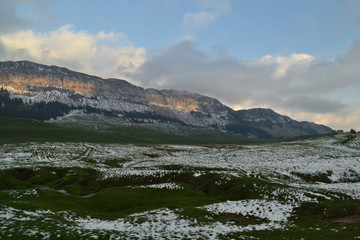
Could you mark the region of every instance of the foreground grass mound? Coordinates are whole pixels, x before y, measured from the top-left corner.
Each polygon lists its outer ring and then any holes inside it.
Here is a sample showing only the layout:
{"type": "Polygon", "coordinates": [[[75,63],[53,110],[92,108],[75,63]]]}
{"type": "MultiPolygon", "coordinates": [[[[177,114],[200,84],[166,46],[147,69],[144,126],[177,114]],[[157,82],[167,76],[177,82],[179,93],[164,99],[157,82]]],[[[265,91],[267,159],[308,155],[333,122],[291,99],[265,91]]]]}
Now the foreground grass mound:
{"type": "MultiPolygon", "coordinates": [[[[164,218],[172,214],[178,219],[185,219],[178,223],[206,229],[216,226],[222,228],[227,227],[223,234],[218,235],[218,239],[229,239],[247,236],[271,239],[305,237],[315,240],[320,232],[325,237],[331,238],[340,233],[342,237],[351,238],[357,236],[360,225],[360,201],[343,194],[308,192],[300,195],[300,191],[284,184],[274,183],[263,177],[246,176],[238,177],[216,173],[209,169],[186,168],[165,174],[155,174],[148,176],[134,175],[120,176],[103,179],[102,173],[93,169],[71,168],[44,168],[37,169],[9,169],[0,171],[0,188],[1,213],[13,216],[12,220],[3,223],[2,237],[29,239],[41,237],[40,232],[48,232],[52,237],[59,236],[63,239],[77,239],[87,236],[100,236],[105,239],[113,234],[120,237],[124,233],[123,224],[138,224],[138,231],[147,231],[145,225],[162,224],[161,222],[153,222],[152,216],[164,218]],[[85,220],[92,224],[97,223],[110,225],[110,230],[79,230],[79,224],[85,220]],[[40,231],[26,234],[13,231],[15,229],[35,229],[40,231]],[[202,171],[202,175],[197,175],[197,171],[202,171]],[[304,198],[295,200],[298,195],[304,198]],[[45,218],[48,224],[42,224],[45,218]],[[115,228],[120,228],[120,235],[115,228]],[[158,209],[164,209],[159,214],[158,209]]],[[[167,228],[163,226],[162,232],[167,228]]]]}

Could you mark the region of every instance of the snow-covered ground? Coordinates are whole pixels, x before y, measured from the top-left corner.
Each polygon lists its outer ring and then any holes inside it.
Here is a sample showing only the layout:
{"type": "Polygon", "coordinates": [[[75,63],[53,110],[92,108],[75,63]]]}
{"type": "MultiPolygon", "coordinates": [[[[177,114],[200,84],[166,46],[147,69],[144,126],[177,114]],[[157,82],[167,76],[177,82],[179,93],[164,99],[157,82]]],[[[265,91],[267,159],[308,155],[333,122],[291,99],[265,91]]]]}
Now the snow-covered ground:
{"type": "MultiPolygon", "coordinates": [[[[44,226],[40,230],[39,226],[29,227],[31,221],[50,219],[56,214],[61,222],[49,221],[52,228],[65,227],[69,232],[77,231],[89,239],[108,234],[114,239],[121,239],[125,236],[137,238],[170,239],[194,238],[201,239],[217,239],[219,234],[285,228],[292,224],[287,221],[294,209],[302,202],[317,202],[316,196],[329,197],[324,191],[340,192],[360,200],[360,136],[339,135],[334,137],[325,137],[312,140],[262,145],[240,146],[233,145],[225,146],[210,146],[155,145],[147,146],[108,144],[73,143],[41,143],[5,144],[0,147],[0,169],[25,168],[35,169],[46,166],[57,167],[75,167],[96,169],[102,173],[102,178],[127,175],[146,176],[159,176],[181,170],[164,170],[177,166],[194,169],[194,177],[199,177],[207,171],[220,173],[224,176],[251,176],[277,183],[288,185],[292,188],[280,188],[271,192],[264,191],[263,199],[253,199],[238,201],[230,201],[198,207],[213,214],[223,214],[230,213],[259,218],[267,221],[261,223],[241,226],[228,222],[199,222],[195,219],[183,219],[177,210],[161,209],[135,214],[112,221],[106,221],[89,217],[83,218],[69,212],[55,213],[48,211],[24,211],[0,205],[0,229],[22,230],[29,236],[36,236],[43,239],[57,237],[57,233],[44,226]],[[307,182],[300,176],[321,176],[327,176],[328,182],[313,181],[307,182]],[[284,201],[276,200],[279,195],[286,196],[284,201]],[[116,164],[109,165],[108,160],[116,164]]],[[[153,184],[136,186],[142,188],[156,188],[174,190],[182,189],[182,186],[175,183],[153,184]]],[[[37,195],[37,191],[25,190],[27,191],[11,192],[12,196],[21,200],[21,195],[37,195]]]]}
{"type": "MultiPolygon", "coordinates": [[[[345,136],[326,137],[310,141],[244,146],[221,146],[215,147],[168,145],[145,146],[110,144],[70,143],[31,143],[2,145],[0,152],[0,169],[19,168],[35,168],[44,166],[59,167],[71,167],[94,168],[102,172],[104,179],[118,175],[147,175],[167,173],[170,170],[163,170],[163,166],[174,165],[197,168],[216,169],[223,173],[240,176],[244,174],[271,178],[275,181],[284,181],[288,184],[307,186],[312,188],[340,190],[355,197],[360,196],[360,188],[351,182],[359,182],[360,170],[360,150],[357,146],[360,141],[360,136],[345,144],[339,144],[345,136]],[[298,175],[308,175],[325,174],[331,182],[330,184],[318,183],[306,184],[298,175]],[[109,160],[118,162],[118,167],[109,166],[105,163],[109,160]]],[[[194,174],[202,174],[200,170],[194,174]]]]}
{"type": "MultiPolygon", "coordinates": [[[[106,239],[122,239],[218,239],[219,235],[234,233],[276,229],[283,229],[289,226],[285,223],[280,221],[273,221],[257,224],[252,224],[245,226],[240,226],[229,223],[218,222],[206,223],[199,222],[194,219],[184,219],[178,213],[173,210],[167,209],[159,209],[131,215],[123,219],[119,219],[111,221],[107,220],[102,220],[89,217],[83,218],[67,212],[62,212],[56,213],[49,211],[23,211],[12,208],[0,207],[0,229],[5,228],[11,228],[15,231],[22,231],[25,236],[40,239],[60,239],[70,235],[73,231],[82,236],[82,239],[106,239]],[[44,222],[40,226],[38,222],[44,222]]],[[[289,209],[285,205],[283,210],[280,205],[281,213],[288,214],[289,209]]],[[[12,237],[11,232],[6,237],[12,237]]]]}
{"type": "Polygon", "coordinates": [[[293,208],[297,204],[284,204],[280,202],[276,201],[271,201],[259,199],[252,200],[228,201],[222,203],[218,203],[201,207],[204,209],[212,212],[218,214],[225,213],[229,213],[240,214],[244,216],[253,216],[268,220],[274,222],[287,222],[287,218],[290,217],[293,210],[293,208]]]}

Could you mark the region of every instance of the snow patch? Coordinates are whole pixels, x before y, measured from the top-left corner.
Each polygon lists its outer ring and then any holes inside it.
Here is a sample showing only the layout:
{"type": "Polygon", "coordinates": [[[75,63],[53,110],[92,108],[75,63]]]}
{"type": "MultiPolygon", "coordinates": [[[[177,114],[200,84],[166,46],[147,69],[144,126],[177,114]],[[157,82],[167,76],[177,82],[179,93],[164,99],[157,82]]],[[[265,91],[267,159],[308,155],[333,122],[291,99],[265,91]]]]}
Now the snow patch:
{"type": "Polygon", "coordinates": [[[293,210],[296,205],[292,204],[288,204],[282,203],[278,201],[271,201],[265,200],[255,199],[253,200],[229,201],[208,205],[201,208],[216,214],[227,213],[241,214],[244,216],[253,216],[275,222],[287,222],[288,217],[290,217],[293,210]]]}
{"type": "Polygon", "coordinates": [[[131,187],[134,188],[151,188],[162,189],[175,190],[179,190],[184,188],[180,185],[175,183],[162,183],[160,184],[145,185],[133,186],[131,187]]]}

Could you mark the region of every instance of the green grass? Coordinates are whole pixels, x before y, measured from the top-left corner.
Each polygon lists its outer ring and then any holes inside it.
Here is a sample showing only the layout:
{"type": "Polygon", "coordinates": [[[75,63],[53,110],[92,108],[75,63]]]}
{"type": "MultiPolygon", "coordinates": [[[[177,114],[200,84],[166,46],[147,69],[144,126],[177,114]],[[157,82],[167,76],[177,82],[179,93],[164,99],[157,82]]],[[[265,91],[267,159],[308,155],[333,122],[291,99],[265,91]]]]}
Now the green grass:
{"type": "Polygon", "coordinates": [[[16,208],[30,211],[34,211],[38,209],[48,209],[54,212],[65,211],[69,211],[74,212],[83,217],[90,216],[98,218],[114,220],[120,217],[125,217],[130,214],[150,210],[161,208],[177,208],[193,206],[200,206],[206,204],[217,202],[216,199],[205,196],[201,191],[191,190],[192,189],[174,190],[143,188],[115,187],[102,190],[92,197],[84,198],[74,195],[67,195],[51,190],[37,190],[40,196],[24,196],[19,200],[1,196],[2,204],[16,208]]]}
{"type": "Polygon", "coordinates": [[[260,179],[246,176],[242,177],[229,177],[225,179],[223,175],[209,171],[198,177],[193,177],[194,170],[186,170],[159,175],[141,176],[125,176],[101,179],[101,174],[93,169],[71,168],[41,168],[36,170],[26,169],[12,169],[0,171],[0,182],[3,190],[13,190],[36,189],[40,192],[40,197],[24,196],[20,202],[9,197],[2,199],[3,204],[26,210],[39,209],[45,208],[54,211],[70,210],[83,215],[92,215],[112,218],[125,216],[132,213],[165,207],[170,208],[176,208],[191,207],[229,200],[252,199],[259,198],[264,188],[269,191],[278,186],[260,179]],[[137,188],[135,186],[170,182],[180,184],[184,189],[175,190],[144,188],[137,188]],[[93,197],[85,198],[81,197],[95,192],[93,197]],[[59,192],[55,190],[66,190],[69,196],[59,192]],[[261,188],[254,186],[262,186],[261,188]]]}
{"type": "Polygon", "coordinates": [[[229,199],[244,199],[248,197],[258,197],[256,191],[249,195],[251,187],[247,186],[245,182],[253,180],[240,179],[220,184],[215,183],[221,179],[220,175],[211,173],[195,178],[192,172],[186,171],[181,173],[158,176],[126,176],[103,180],[99,178],[99,173],[91,169],[73,168],[69,169],[59,168],[41,168],[37,170],[25,169],[13,169],[0,171],[1,181],[3,188],[13,190],[35,189],[39,192],[39,196],[23,196],[20,201],[9,194],[0,194],[1,203],[19,209],[27,210],[48,209],[55,212],[62,211],[72,211],[81,216],[89,216],[106,219],[114,219],[134,213],[161,208],[169,208],[173,209],[182,208],[197,211],[194,207],[222,201],[229,199]],[[144,188],[136,188],[136,186],[177,181],[184,189],[175,190],[144,188]],[[93,196],[88,198],[81,197],[90,193],[97,193],[93,196]],[[69,195],[54,191],[65,189],[69,195]],[[49,190],[43,188],[49,186],[49,190]]]}
{"type": "Polygon", "coordinates": [[[113,135],[103,132],[88,131],[79,129],[74,129],[61,127],[51,124],[34,120],[27,119],[11,118],[0,117],[0,144],[10,143],[31,142],[97,142],[101,143],[102,142],[106,143],[111,142],[126,143],[130,142],[120,135],[119,136],[113,135]]]}
{"type": "Polygon", "coordinates": [[[99,130],[88,130],[77,128],[69,128],[30,119],[10,118],[0,117],[0,144],[30,142],[81,142],[104,143],[115,143],[154,144],[238,144],[261,143],[265,140],[257,140],[244,138],[240,138],[224,134],[212,132],[210,133],[204,133],[188,136],[183,136],[172,134],[162,132],[146,128],[134,126],[129,126],[115,127],[99,130]]]}
{"type": "Polygon", "coordinates": [[[53,124],[30,119],[0,117],[0,144],[12,143],[35,142],[90,142],[94,143],[147,144],[182,144],[209,145],[214,144],[218,145],[239,144],[260,144],[272,142],[289,141],[296,141],[321,137],[324,135],[306,136],[284,139],[252,139],[239,137],[232,135],[210,131],[199,131],[193,135],[185,136],[172,134],[137,126],[126,126],[114,127],[98,130],[93,130],[60,126],[53,124]]]}
{"type": "MultiPolygon", "coordinates": [[[[254,217],[246,217],[239,214],[215,214],[196,207],[229,200],[261,199],[263,194],[268,194],[279,188],[290,188],[289,186],[271,182],[265,178],[246,176],[239,177],[227,176],[215,172],[211,169],[201,168],[202,175],[194,178],[194,173],[200,170],[196,168],[186,168],[175,165],[170,168],[175,171],[168,174],[145,176],[123,176],[101,179],[101,174],[93,169],[44,167],[37,169],[9,169],[0,171],[0,185],[3,189],[18,190],[20,195],[25,190],[37,189],[38,195],[29,195],[18,198],[12,193],[0,191],[0,205],[28,211],[47,210],[57,213],[63,211],[75,213],[80,217],[88,217],[109,220],[128,217],[130,214],[163,208],[173,209],[183,219],[195,220],[200,224],[210,224],[220,221],[242,226],[265,224],[267,220],[254,217]],[[149,188],[139,188],[135,186],[169,182],[176,183],[184,188],[175,190],[149,188]],[[90,193],[96,193],[90,197],[82,197],[90,193]],[[55,191],[64,189],[68,194],[55,191]],[[46,190],[43,186],[50,188],[46,190]]],[[[250,236],[262,239],[351,239],[359,234],[360,225],[358,221],[344,225],[334,220],[341,218],[346,218],[360,213],[360,201],[344,196],[342,198],[332,199],[318,198],[319,202],[303,203],[295,210],[286,229],[280,230],[252,231],[222,235],[218,239],[235,239],[245,236],[250,236]]],[[[55,231],[62,231],[55,227],[58,222],[63,222],[63,217],[58,219],[54,218],[49,226],[45,226],[40,222],[36,225],[50,230],[53,226],[55,231]]],[[[66,239],[76,239],[82,236],[75,232],[73,237],[62,232],[62,236],[66,239]]],[[[276,196],[279,201],[287,201],[281,194],[276,196]]],[[[16,233],[9,239],[16,239],[16,233]]],[[[72,224],[68,222],[63,224],[72,224]]],[[[29,224],[25,222],[21,224],[29,224]]]]}
{"type": "Polygon", "coordinates": [[[340,143],[345,145],[352,141],[352,140],[356,138],[356,135],[347,135],[345,139],[340,142],[340,143]]]}
{"type": "Polygon", "coordinates": [[[360,201],[358,200],[346,199],[348,200],[324,200],[318,203],[304,203],[297,209],[297,213],[302,216],[315,216],[319,219],[331,219],[347,217],[360,212],[360,201]]]}
{"type": "MultiPolygon", "coordinates": [[[[75,168],[57,168],[43,167],[36,170],[28,169],[9,169],[0,171],[0,186],[3,191],[9,189],[13,190],[31,188],[36,188],[40,186],[45,186],[54,189],[61,190],[65,190],[74,195],[87,195],[93,193],[99,192],[107,188],[165,183],[174,182],[193,190],[200,191],[209,196],[218,198],[240,200],[238,199],[257,198],[263,190],[257,190],[256,185],[265,187],[269,192],[274,187],[278,187],[278,184],[270,183],[261,179],[249,176],[239,177],[225,177],[221,174],[212,172],[213,169],[206,170],[206,174],[196,177],[194,175],[194,171],[200,170],[196,168],[184,168],[180,171],[165,174],[139,175],[125,175],[104,179],[101,178],[101,173],[93,169],[75,168]]],[[[201,168],[202,172],[205,169],[201,168]]]]}

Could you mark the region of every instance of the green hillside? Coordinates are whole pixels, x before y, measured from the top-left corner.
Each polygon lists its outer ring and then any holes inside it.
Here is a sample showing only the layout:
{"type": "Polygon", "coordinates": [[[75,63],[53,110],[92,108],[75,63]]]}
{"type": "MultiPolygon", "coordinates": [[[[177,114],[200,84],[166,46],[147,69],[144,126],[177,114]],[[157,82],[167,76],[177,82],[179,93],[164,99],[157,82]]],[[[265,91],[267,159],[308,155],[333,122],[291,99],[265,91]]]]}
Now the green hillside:
{"type": "Polygon", "coordinates": [[[78,128],[73,128],[61,127],[53,124],[30,119],[14,118],[0,117],[0,143],[33,142],[82,142],[105,143],[123,143],[152,144],[237,144],[258,143],[262,141],[258,140],[253,140],[235,137],[219,133],[203,133],[190,136],[181,136],[162,132],[146,128],[134,126],[122,127],[116,127],[103,130],[86,130],[78,128]]]}

